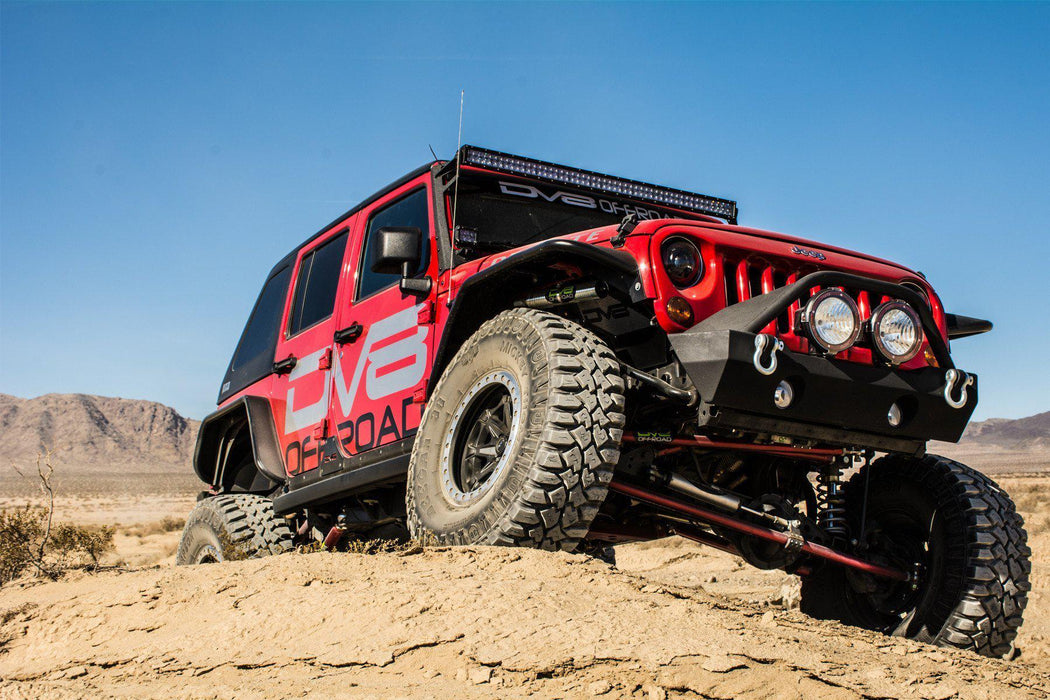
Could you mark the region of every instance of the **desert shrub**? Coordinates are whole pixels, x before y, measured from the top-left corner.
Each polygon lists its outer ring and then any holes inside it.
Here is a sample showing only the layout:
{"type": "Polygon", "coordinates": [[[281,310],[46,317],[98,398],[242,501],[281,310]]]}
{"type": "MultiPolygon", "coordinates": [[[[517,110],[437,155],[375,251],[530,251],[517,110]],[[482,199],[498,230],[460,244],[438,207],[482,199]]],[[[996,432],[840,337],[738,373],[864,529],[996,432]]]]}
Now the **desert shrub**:
{"type": "Polygon", "coordinates": [[[102,556],[113,548],[114,527],[88,527],[71,524],[54,524],[48,532],[49,518],[47,509],[28,505],[22,508],[0,510],[0,585],[31,571],[53,578],[70,569],[88,566],[97,568],[102,556]]]}
{"type": "MultiPolygon", "coordinates": [[[[55,495],[52,480],[54,470],[51,451],[38,455],[36,466],[39,486],[46,500],[46,507],[34,507],[27,504],[24,508],[0,510],[0,586],[32,569],[41,575],[56,579],[63,571],[70,568],[89,565],[97,569],[101,555],[113,548],[114,527],[87,527],[70,524],[53,525],[55,495]]],[[[17,474],[24,476],[16,467],[17,474]]]]}
{"type": "Polygon", "coordinates": [[[23,508],[1,510],[0,515],[0,585],[18,577],[28,569],[33,568],[39,557],[41,543],[45,535],[48,519],[47,509],[27,505],[23,508]]]}
{"type": "Polygon", "coordinates": [[[146,536],[163,534],[182,530],[185,525],[185,519],[166,516],[159,521],[123,528],[122,531],[127,535],[141,538],[146,536]]]}
{"type": "Polygon", "coordinates": [[[88,527],[69,524],[58,524],[53,530],[48,546],[48,553],[64,568],[89,564],[94,568],[98,567],[101,556],[113,548],[114,526],[102,526],[88,527]]]}
{"type": "Polygon", "coordinates": [[[376,554],[393,553],[407,554],[421,552],[427,544],[423,539],[417,539],[403,540],[378,538],[380,539],[348,539],[343,546],[350,553],[372,555],[376,554]]]}
{"type": "Polygon", "coordinates": [[[185,519],[167,516],[160,521],[160,526],[164,532],[168,532],[181,531],[185,525],[185,519]]]}

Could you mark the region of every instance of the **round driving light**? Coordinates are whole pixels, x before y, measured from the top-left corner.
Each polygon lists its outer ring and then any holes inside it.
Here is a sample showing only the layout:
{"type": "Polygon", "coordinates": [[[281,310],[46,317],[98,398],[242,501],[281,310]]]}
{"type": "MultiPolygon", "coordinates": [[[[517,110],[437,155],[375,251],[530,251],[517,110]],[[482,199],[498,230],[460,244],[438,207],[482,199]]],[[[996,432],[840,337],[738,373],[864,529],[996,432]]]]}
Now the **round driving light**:
{"type": "Polygon", "coordinates": [[[666,306],[668,317],[677,324],[687,327],[692,326],[694,318],[693,310],[690,304],[684,299],[680,297],[674,296],[667,301],[666,306]]]}
{"type": "Polygon", "coordinates": [[[794,390],[791,384],[785,380],[780,382],[774,391],[773,401],[776,407],[780,409],[785,409],[790,406],[794,398],[794,390]]]}
{"type": "Polygon", "coordinates": [[[900,407],[897,403],[893,403],[888,410],[887,417],[888,422],[891,427],[898,427],[901,423],[903,415],[900,407]]]}
{"type": "Polygon", "coordinates": [[[913,358],[919,351],[922,345],[923,335],[918,314],[908,304],[898,301],[890,301],[881,305],[873,312],[870,322],[870,331],[872,341],[879,353],[892,364],[900,364],[913,358]]]}
{"type": "Polygon", "coordinates": [[[830,354],[836,354],[852,346],[856,341],[860,332],[860,319],[858,309],[853,299],[843,291],[836,289],[828,289],[818,293],[811,298],[802,311],[801,322],[814,342],[830,354]]]}
{"type": "Polygon", "coordinates": [[[661,257],[664,268],[669,278],[676,287],[684,289],[692,286],[699,282],[703,275],[703,261],[700,250],[695,243],[687,239],[679,237],[670,237],[661,244],[661,257]]]}

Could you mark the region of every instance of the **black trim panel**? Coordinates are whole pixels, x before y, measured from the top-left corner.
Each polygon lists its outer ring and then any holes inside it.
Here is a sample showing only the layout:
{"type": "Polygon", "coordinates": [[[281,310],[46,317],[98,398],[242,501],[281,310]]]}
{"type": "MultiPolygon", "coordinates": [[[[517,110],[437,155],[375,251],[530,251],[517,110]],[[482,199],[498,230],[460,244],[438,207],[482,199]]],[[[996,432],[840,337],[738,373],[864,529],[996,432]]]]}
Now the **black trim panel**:
{"type": "Polygon", "coordinates": [[[215,485],[220,466],[220,455],[230,435],[229,430],[236,427],[239,422],[246,422],[257,470],[275,484],[284,484],[287,478],[276,431],[268,400],[257,396],[244,396],[206,417],[202,422],[198,433],[193,460],[194,471],[203,482],[215,485]]]}
{"type": "Polygon", "coordinates": [[[378,462],[317,480],[278,496],[274,500],[275,512],[280,515],[292,512],[301,508],[325,503],[387,481],[403,480],[407,474],[411,453],[411,440],[409,440],[408,451],[401,454],[396,454],[378,462]]]}

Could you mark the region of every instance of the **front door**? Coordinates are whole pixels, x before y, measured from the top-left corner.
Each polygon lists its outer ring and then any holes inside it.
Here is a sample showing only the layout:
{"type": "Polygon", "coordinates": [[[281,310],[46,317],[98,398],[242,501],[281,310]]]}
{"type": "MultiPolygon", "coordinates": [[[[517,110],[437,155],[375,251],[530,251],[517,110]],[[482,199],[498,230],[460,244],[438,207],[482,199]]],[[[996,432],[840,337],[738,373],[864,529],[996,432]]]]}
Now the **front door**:
{"type": "Polygon", "coordinates": [[[300,251],[294,268],[295,273],[285,313],[283,329],[278,341],[275,361],[278,373],[274,381],[275,422],[284,454],[288,475],[295,476],[316,468],[320,464],[323,444],[332,433],[332,426],[327,413],[330,401],[332,382],[333,334],[336,322],[334,311],[344,273],[349,227],[341,227],[327,233],[300,251]]]}
{"type": "Polygon", "coordinates": [[[433,249],[431,200],[427,178],[414,181],[382,198],[359,215],[351,253],[356,269],[353,292],[348,303],[338,311],[340,338],[336,345],[336,362],[333,370],[332,415],[340,449],[344,456],[352,456],[414,436],[420,422],[422,409],[422,393],[431,369],[434,334],[432,319],[436,285],[426,300],[403,294],[397,285],[401,275],[374,273],[370,267],[371,243],[378,230],[385,227],[419,227],[423,233],[425,253],[414,275],[436,279],[437,261],[433,249]]]}

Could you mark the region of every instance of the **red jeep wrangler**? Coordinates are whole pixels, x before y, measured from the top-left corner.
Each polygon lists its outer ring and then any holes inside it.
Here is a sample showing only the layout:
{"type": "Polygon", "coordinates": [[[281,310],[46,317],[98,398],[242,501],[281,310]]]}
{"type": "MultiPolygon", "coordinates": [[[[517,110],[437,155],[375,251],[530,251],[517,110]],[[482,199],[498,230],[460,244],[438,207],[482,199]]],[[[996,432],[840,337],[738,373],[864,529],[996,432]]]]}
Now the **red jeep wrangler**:
{"type": "Polygon", "coordinates": [[[344,214],[278,262],[267,278],[222,381],[218,409],[202,423],[194,460],[195,471],[209,487],[188,520],[177,558],[183,565],[284,551],[301,542],[320,540],[335,548],[344,537],[422,537],[438,543],[512,545],[567,550],[676,534],[734,553],[760,568],[778,568],[802,576],[802,608],[811,614],[998,657],[1011,650],[1029,590],[1030,554],[1022,521],[1009,497],[993,481],[960,463],[924,453],[927,439],[958,441],[977,402],[977,377],[953,366],[948,340],[988,331],[991,323],[947,313],[923,275],[893,263],[838,248],[739,226],[734,202],[467,146],[450,162],[434,162],[410,173],[344,214]]]}

